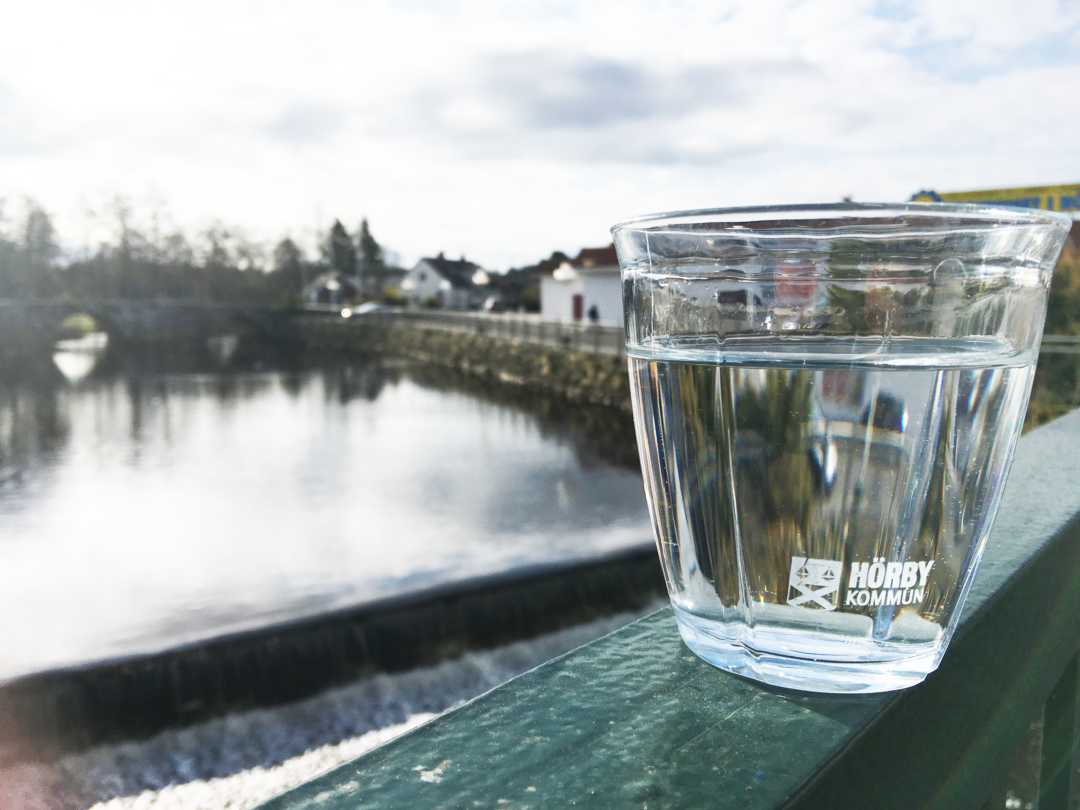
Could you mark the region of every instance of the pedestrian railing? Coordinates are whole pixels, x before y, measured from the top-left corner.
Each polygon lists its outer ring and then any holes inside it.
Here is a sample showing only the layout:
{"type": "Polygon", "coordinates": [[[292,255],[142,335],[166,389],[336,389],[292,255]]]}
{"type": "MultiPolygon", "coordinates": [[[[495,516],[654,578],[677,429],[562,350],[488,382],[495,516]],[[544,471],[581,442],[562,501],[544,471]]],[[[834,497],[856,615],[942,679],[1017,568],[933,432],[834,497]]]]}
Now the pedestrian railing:
{"type": "Polygon", "coordinates": [[[1080,644],[1080,413],[1065,416],[1022,438],[1001,509],[956,635],[940,668],[919,686],[900,692],[858,696],[823,695],[780,690],[720,672],[695,657],[680,641],[670,609],[663,610],[531,672],[267,803],[264,810],[344,810],[348,808],[741,808],[868,808],[961,808],[1067,810],[1077,793],[1078,651],[1080,644]]]}
{"type": "MultiPolygon", "coordinates": [[[[522,313],[494,313],[433,309],[400,309],[354,316],[358,322],[370,322],[374,319],[385,319],[410,323],[426,328],[434,328],[567,349],[616,356],[625,356],[625,339],[623,326],[608,322],[583,322],[565,323],[542,320],[539,315],[522,313]]],[[[308,311],[339,315],[342,308],[323,305],[308,305],[308,311]]]]}
{"type": "Polygon", "coordinates": [[[1080,336],[1050,335],[1044,335],[1040,350],[1041,353],[1055,354],[1080,354],[1080,336]]]}
{"type": "MultiPolygon", "coordinates": [[[[621,324],[614,322],[576,322],[568,323],[543,320],[539,315],[522,313],[492,313],[437,309],[402,309],[356,316],[358,320],[377,318],[403,320],[420,326],[476,334],[573,350],[620,356],[625,356],[625,333],[621,324]]],[[[1080,336],[1044,335],[1041,352],[1051,354],[1080,354],[1080,336]]],[[[343,311],[340,305],[309,304],[305,306],[306,311],[338,316],[343,311]]]]}

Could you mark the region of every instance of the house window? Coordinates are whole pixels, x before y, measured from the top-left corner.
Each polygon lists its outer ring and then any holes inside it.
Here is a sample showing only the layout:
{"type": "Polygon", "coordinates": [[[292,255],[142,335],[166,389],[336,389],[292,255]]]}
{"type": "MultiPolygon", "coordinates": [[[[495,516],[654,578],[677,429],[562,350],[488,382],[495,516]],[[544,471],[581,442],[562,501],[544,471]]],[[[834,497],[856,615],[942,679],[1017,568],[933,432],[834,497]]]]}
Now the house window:
{"type": "Polygon", "coordinates": [[[422,282],[426,282],[427,278],[427,276],[426,272],[422,271],[419,274],[419,280],[422,282]]]}

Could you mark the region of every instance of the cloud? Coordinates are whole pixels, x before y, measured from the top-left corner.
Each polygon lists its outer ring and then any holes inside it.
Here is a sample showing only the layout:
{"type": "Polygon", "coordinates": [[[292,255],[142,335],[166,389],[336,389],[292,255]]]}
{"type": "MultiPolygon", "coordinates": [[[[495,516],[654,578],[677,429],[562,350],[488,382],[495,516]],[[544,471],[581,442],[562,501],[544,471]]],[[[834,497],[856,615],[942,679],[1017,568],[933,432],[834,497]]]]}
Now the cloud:
{"type": "Polygon", "coordinates": [[[263,128],[264,132],[273,138],[282,140],[296,146],[322,142],[334,134],[343,126],[345,117],[343,110],[332,106],[302,102],[298,102],[288,106],[268,124],[263,128]]]}
{"type": "Polygon", "coordinates": [[[57,146],[60,139],[46,130],[44,111],[5,84],[0,83],[0,157],[14,157],[43,153],[57,146]]]}
{"type": "Polygon", "coordinates": [[[914,0],[913,7],[915,14],[912,20],[918,37],[928,42],[958,41],[965,44],[968,58],[979,61],[996,58],[1002,54],[1052,38],[1058,32],[1075,28],[1080,20],[1080,10],[1075,5],[1057,0],[1027,0],[1023,3],[1007,2],[988,3],[983,0],[951,0],[947,3],[930,0],[914,0]]]}
{"type": "Polygon", "coordinates": [[[954,0],[944,3],[933,0],[912,0],[902,3],[886,0],[877,4],[875,15],[890,22],[890,46],[927,73],[951,81],[974,84],[990,76],[1006,74],[1022,66],[1060,66],[1078,62],[1072,42],[1080,25],[1080,6],[1060,0],[1030,0],[1022,4],[1007,0],[954,0]]]}
{"type": "Polygon", "coordinates": [[[151,184],[170,200],[185,228],[214,216],[275,238],[287,228],[299,237],[331,223],[370,217],[380,240],[410,256],[461,251],[488,263],[528,263],[558,247],[599,243],[613,219],[665,208],[839,199],[904,199],[923,186],[941,190],[1070,181],[1080,177],[1080,161],[1067,140],[1080,116],[1061,92],[1080,81],[1078,5],[1063,0],[736,0],[519,0],[407,0],[312,0],[302,9],[290,0],[238,3],[191,0],[182,6],[103,0],[90,6],[68,0],[13,5],[0,58],[0,185],[7,196],[32,195],[57,212],[60,230],[79,233],[79,196],[121,192],[138,199],[151,184]]]}
{"type": "Polygon", "coordinates": [[[647,60],[627,61],[555,50],[486,55],[452,78],[420,87],[397,113],[391,109],[387,117],[398,132],[448,146],[471,156],[527,156],[590,161],[640,162],[657,165],[696,161],[714,162],[769,149],[776,139],[754,137],[752,144],[739,134],[737,124],[773,86],[816,81],[819,68],[804,60],[790,58],[653,68],[647,60]]]}
{"type": "Polygon", "coordinates": [[[643,65],[555,51],[516,55],[501,55],[487,58],[478,70],[478,88],[489,103],[497,107],[507,121],[519,126],[546,129],[574,129],[602,127],[625,122],[644,122],[666,114],[682,115],[708,101],[719,104],[732,102],[730,75],[711,66],[687,75],[663,76],[643,65]]]}

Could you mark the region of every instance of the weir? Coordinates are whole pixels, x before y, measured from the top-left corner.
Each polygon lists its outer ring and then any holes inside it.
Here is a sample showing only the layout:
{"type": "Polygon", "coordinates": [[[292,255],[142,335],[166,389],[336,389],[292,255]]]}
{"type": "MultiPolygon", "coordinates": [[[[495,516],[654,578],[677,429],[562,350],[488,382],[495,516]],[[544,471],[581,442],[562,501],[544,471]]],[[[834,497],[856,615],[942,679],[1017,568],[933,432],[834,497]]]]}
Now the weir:
{"type": "Polygon", "coordinates": [[[163,730],[180,727],[236,711],[289,703],[379,672],[397,672],[429,665],[474,650],[489,649],[624,611],[644,609],[665,595],[664,584],[651,545],[575,563],[537,565],[430,589],[183,645],[171,650],[26,676],[0,685],[0,763],[47,759],[102,743],[145,738],[163,730]]]}

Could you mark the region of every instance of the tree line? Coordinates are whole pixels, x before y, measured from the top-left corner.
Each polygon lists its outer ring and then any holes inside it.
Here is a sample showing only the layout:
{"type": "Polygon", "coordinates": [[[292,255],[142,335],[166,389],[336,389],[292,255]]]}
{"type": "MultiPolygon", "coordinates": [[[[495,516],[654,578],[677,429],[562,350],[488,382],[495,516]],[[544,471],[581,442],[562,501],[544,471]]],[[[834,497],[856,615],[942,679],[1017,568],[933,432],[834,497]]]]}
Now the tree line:
{"type": "MultiPolygon", "coordinates": [[[[285,308],[299,304],[302,289],[324,273],[333,272],[358,277],[373,298],[383,296],[386,278],[394,263],[371,233],[366,217],[351,234],[338,219],[319,239],[317,256],[308,256],[294,240],[285,237],[271,247],[247,238],[240,230],[216,223],[190,237],[177,229],[161,233],[158,228],[135,224],[132,209],[120,200],[114,206],[114,236],[79,254],[65,254],[51,216],[39,205],[29,200],[17,222],[5,217],[4,200],[0,199],[0,299],[183,299],[262,304],[285,308]]],[[[1080,247],[1070,238],[1054,273],[1046,322],[1046,333],[1080,335],[1080,247]]],[[[545,260],[492,277],[492,289],[501,292],[508,306],[539,310],[539,278],[569,259],[560,251],[545,260]]]]}
{"type": "Polygon", "coordinates": [[[131,210],[121,203],[116,204],[114,236],[91,249],[73,254],[64,251],[51,217],[40,205],[28,201],[22,216],[14,221],[5,218],[0,200],[0,299],[181,299],[262,304],[285,308],[298,305],[303,287],[329,271],[358,277],[374,297],[381,294],[389,267],[384,249],[373,236],[365,218],[351,234],[338,219],[320,238],[317,256],[310,256],[293,240],[285,237],[270,248],[221,223],[209,226],[190,237],[177,229],[160,234],[156,228],[135,224],[131,210]]]}

